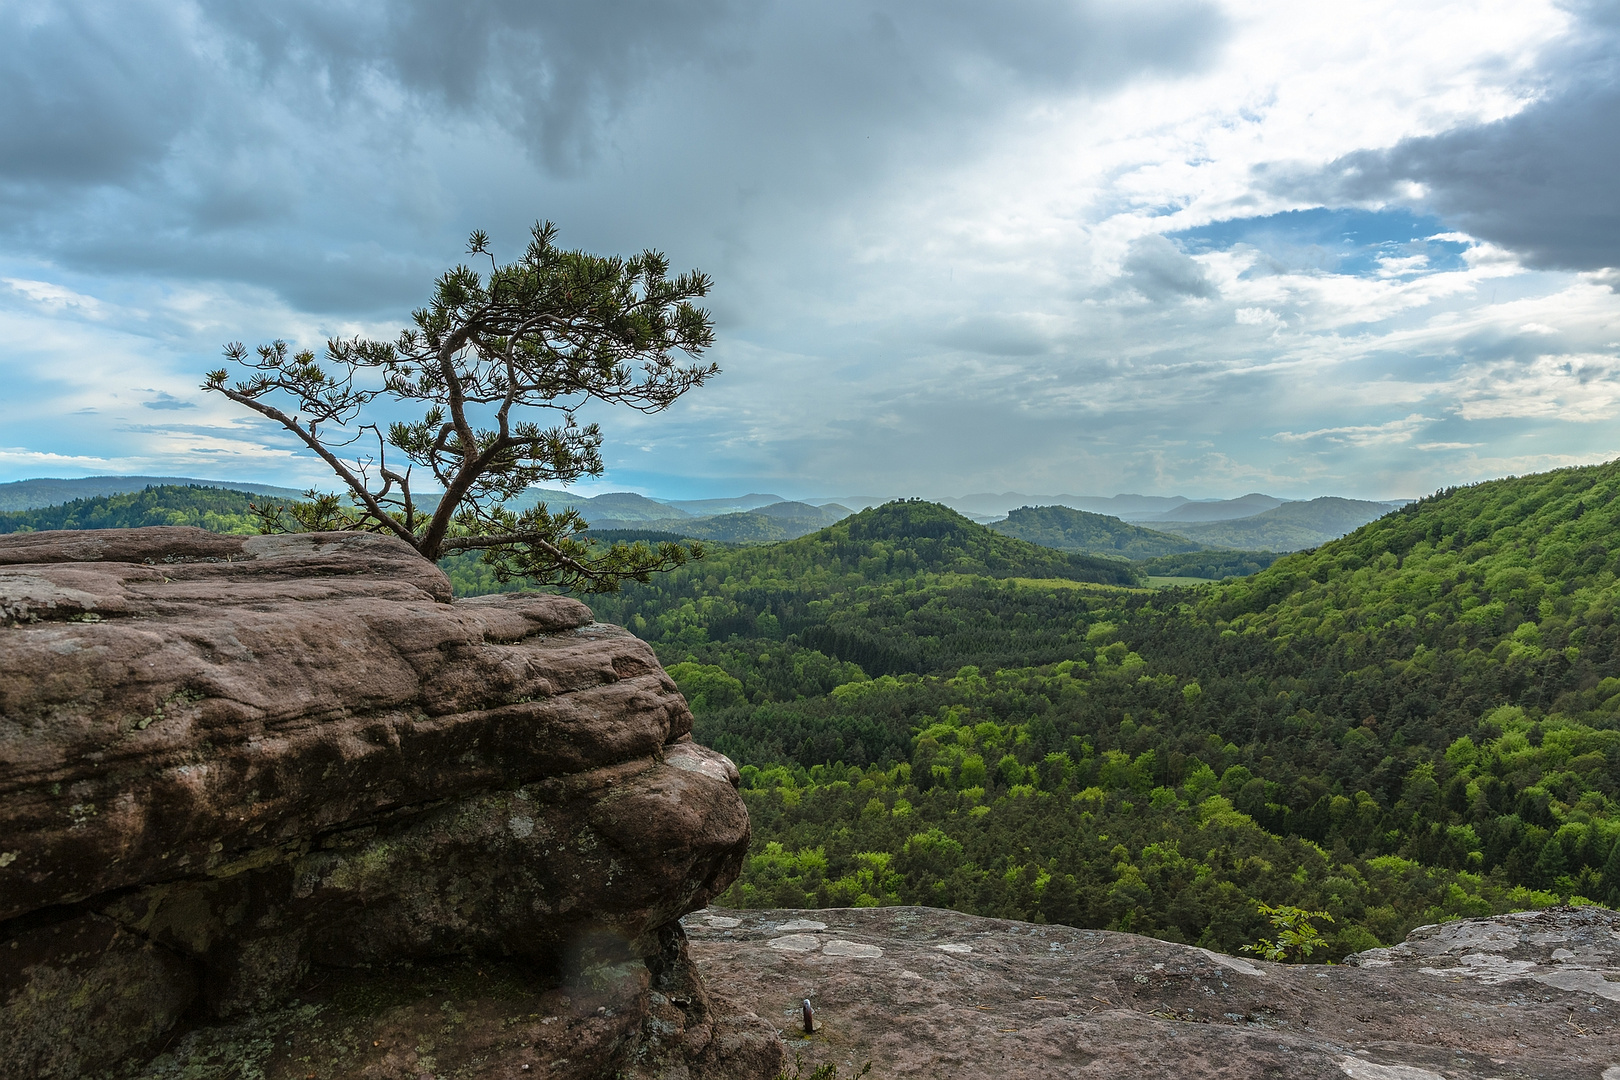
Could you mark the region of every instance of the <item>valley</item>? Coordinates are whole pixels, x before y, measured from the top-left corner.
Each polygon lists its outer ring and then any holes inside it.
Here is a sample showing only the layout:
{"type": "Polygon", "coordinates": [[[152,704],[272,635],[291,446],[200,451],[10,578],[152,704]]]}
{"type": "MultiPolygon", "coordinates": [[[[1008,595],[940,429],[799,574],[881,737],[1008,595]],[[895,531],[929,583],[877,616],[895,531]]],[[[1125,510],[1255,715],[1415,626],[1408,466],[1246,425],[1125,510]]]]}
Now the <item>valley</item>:
{"type": "MultiPolygon", "coordinates": [[[[1565,902],[1620,902],[1620,629],[1615,620],[1620,464],[1474,484],[1407,505],[1313,550],[1290,555],[1211,548],[1151,527],[1067,507],[1021,508],[993,527],[917,499],[874,506],[794,538],[711,543],[703,560],[588,601],[601,621],[622,624],[652,645],[696,712],[695,736],[738,762],[755,837],[743,874],[721,902],[741,908],[930,904],[978,915],[1132,931],[1232,952],[1267,932],[1258,903],[1326,911],[1327,959],[1397,941],[1418,924],[1565,902]]],[[[170,484],[0,516],[0,531],[182,524],[242,535],[257,531],[253,493],[170,484]]],[[[602,539],[692,538],[697,526],[732,519],[790,523],[804,503],[719,504],[723,514],[667,519],[667,505],[630,495],[602,499],[621,515],[602,539]]],[[[443,560],[459,595],[507,591],[472,554],[443,560]]],[[[1314,505],[1284,502],[1257,517],[1314,505]]]]}

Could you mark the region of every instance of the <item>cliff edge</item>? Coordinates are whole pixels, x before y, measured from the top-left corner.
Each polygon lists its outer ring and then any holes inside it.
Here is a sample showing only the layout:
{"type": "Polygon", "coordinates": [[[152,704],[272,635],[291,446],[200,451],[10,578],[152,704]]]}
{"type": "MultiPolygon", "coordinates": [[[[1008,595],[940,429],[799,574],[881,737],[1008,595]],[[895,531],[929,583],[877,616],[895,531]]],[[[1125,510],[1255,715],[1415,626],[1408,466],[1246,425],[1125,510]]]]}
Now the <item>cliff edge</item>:
{"type": "Polygon", "coordinates": [[[1273,964],[1127,934],[981,918],[936,909],[895,907],[875,909],[707,911],[685,917],[693,955],[708,987],[744,1001],[783,1030],[807,1077],[816,1065],[836,1065],[845,1078],[870,1060],[873,1077],[1111,1078],[1144,1077],[1316,1080],[1484,1080],[1620,1080],[1620,913],[1596,907],[1550,909],[1418,928],[1401,946],[1359,954],[1344,966],[1273,964]],[[809,997],[822,1028],[808,1038],[802,1034],[801,1002],[809,997]]]}
{"type": "Polygon", "coordinates": [[[598,624],[581,602],[543,594],[453,601],[444,574],[393,538],[347,533],[232,538],[180,527],[0,536],[0,1077],[310,1076],[635,1075],[771,1077],[782,1059],[779,1040],[760,1020],[708,996],[692,971],[678,919],[730,885],[748,848],[748,821],[730,761],[690,742],[690,711],[648,647],[622,629],[598,624]]]}

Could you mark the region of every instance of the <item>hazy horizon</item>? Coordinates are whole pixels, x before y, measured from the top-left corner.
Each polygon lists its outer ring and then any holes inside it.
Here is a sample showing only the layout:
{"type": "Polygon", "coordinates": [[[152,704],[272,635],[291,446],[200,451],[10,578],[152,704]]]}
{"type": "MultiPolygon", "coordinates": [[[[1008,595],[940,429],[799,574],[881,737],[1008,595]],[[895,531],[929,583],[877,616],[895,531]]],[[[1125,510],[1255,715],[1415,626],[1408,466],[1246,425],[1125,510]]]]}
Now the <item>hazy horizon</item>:
{"type": "MultiPolygon", "coordinates": [[[[951,503],[983,498],[1008,498],[1047,499],[1068,498],[1105,500],[1119,498],[1185,499],[1189,503],[1230,501],[1251,494],[1263,494],[1286,501],[1305,501],[1325,497],[1349,497],[1333,491],[1318,491],[1305,494],[1281,494],[1277,492],[1239,492],[1232,494],[1117,492],[1103,493],[1078,490],[1046,491],[889,491],[845,492],[837,495],[809,489],[776,490],[782,485],[694,489],[700,493],[678,493],[664,489],[619,487],[606,480],[588,480],[556,488],[584,498],[621,493],[636,494],[656,501],[687,502],[739,499],[752,495],[777,495],[784,501],[822,503],[849,500],[890,501],[898,499],[915,498],[951,503]]],[[[108,478],[131,478],[207,482],[223,486],[234,483],[299,489],[301,485],[269,475],[235,477],[193,476],[129,473],[88,473],[80,475],[38,475],[0,481],[0,486],[33,481],[69,481],[108,478]]],[[[1419,498],[1423,495],[1395,495],[1363,501],[1401,502],[1419,498]]],[[[335,481],[318,477],[313,485],[322,490],[340,491],[335,481]]],[[[421,488],[419,494],[436,495],[436,490],[421,488]]]]}

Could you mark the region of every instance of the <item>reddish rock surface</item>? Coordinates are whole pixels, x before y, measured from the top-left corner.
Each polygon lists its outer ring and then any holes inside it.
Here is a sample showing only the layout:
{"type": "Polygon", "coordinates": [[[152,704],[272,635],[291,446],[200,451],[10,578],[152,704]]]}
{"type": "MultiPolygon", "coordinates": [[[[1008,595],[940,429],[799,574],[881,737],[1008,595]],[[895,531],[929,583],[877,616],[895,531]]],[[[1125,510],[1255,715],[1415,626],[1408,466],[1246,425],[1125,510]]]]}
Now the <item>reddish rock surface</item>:
{"type": "Polygon", "coordinates": [[[870,1060],[873,1077],[1125,1077],[1428,1080],[1499,1077],[1505,1080],[1615,1080],[1620,1077],[1620,913],[1598,908],[1561,909],[1420,928],[1402,946],[1360,955],[1357,966],[1283,965],[1230,957],[1132,935],[978,918],[932,908],[704,911],[685,918],[698,968],[711,992],[732,996],[778,1024],[805,1065],[836,1064],[843,1078],[870,1060]],[[810,997],[822,1028],[804,1038],[799,1003],[810,997]]]}
{"type": "Polygon", "coordinates": [[[471,791],[648,757],[690,730],[690,713],[646,644],[616,627],[596,625],[584,604],[558,596],[492,597],[451,604],[444,574],[397,541],[361,533],[221,538],[192,529],[141,529],[104,542],[97,533],[42,533],[0,537],[0,603],[11,624],[0,631],[0,815],[0,919],[141,882],[220,869],[252,850],[371,814],[471,791]],[[74,554],[96,544],[132,561],[3,563],[49,555],[51,535],[74,554]]]}
{"type": "MultiPolygon", "coordinates": [[[[748,823],[731,762],[689,742],[690,711],[647,645],[619,628],[597,624],[579,601],[541,594],[452,601],[445,575],[395,539],[359,533],[227,538],[192,529],[157,528],[0,536],[0,921],[0,1076],[82,1076],[104,1067],[135,1069],[162,1044],[243,1055],[277,1015],[341,1014],[350,1028],[372,1030],[377,1049],[417,1023],[447,963],[502,970],[497,992],[463,997],[465,1022],[429,1039],[438,1074],[476,1076],[499,1047],[583,1048],[558,1075],[587,1076],[603,1062],[659,1062],[700,1075],[772,1076],[777,1043],[744,1013],[713,1007],[687,972],[675,920],[731,883],[748,844],[748,823]],[[567,1005],[534,1031],[558,995],[596,1006],[577,1018],[567,1005]]],[[[336,1055],[329,1075],[391,1075],[396,1065],[336,1055]]],[[[314,1027],[299,1034],[312,1049],[326,1038],[314,1027]]]]}

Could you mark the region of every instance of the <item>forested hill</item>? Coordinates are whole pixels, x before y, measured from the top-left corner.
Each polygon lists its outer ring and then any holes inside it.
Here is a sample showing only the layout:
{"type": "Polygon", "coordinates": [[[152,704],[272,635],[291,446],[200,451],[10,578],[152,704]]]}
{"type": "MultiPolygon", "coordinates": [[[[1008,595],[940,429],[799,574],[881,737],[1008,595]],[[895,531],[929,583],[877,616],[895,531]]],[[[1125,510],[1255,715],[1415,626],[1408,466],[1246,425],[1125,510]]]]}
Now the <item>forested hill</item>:
{"type": "Polygon", "coordinates": [[[81,478],[41,478],[0,483],[0,513],[57,506],[77,500],[89,500],[99,497],[135,493],[147,488],[185,489],[193,487],[238,491],[283,500],[299,499],[301,493],[289,488],[251,483],[190,478],[135,476],[101,476],[81,478]]]}
{"type": "Polygon", "coordinates": [[[1085,634],[1075,615],[1094,602],[1099,587],[1110,595],[1138,580],[1129,564],[1043,548],[993,531],[937,504],[911,500],[877,506],[805,537],[779,544],[712,551],[706,559],[618,594],[588,598],[600,620],[625,624],[650,641],[670,645],[669,662],[693,657],[724,666],[750,687],[756,700],[792,700],[826,693],[843,678],[884,674],[953,672],[963,664],[1021,664],[1055,661],[1068,655],[1085,634]]]}
{"type": "Polygon", "coordinates": [[[798,567],[770,563],[772,548],[745,552],[759,563],[696,565],[678,595],[644,592],[604,599],[599,610],[651,640],[698,712],[698,737],[739,760],[755,830],[755,851],[727,902],[764,905],[931,903],[985,914],[1124,928],[1231,950],[1267,932],[1258,902],[1330,911],[1331,956],[1399,938],[1419,923],[1584,898],[1620,904],[1620,469],[1614,464],[1498,481],[1439,494],[1241,581],[1166,592],[903,570],[898,546],[840,562],[887,578],[809,572],[795,633],[772,604],[789,595],[798,567]]]}
{"type": "Polygon", "coordinates": [[[1128,639],[1153,649],[1163,667],[1193,675],[1212,666],[1240,665],[1251,674],[1298,679],[1316,709],[1365,722],[1364,728],[1433,745],[1467,734],[1482,713],[1501,705],[1586,712],[1620,691],[1620,627],[1615,623],[1620,565],[1620,466],[1612,464],[1496,481],[1449,491],[1408,506],[1316,551],[1284,558],[1257,575],[1210,590],[1190,605],[1142,605],[1129,623],[1128,639]]]}
{"type": "Polygon", "coordinates": [[[1015,578],[1052,579],[1128,586],[1140,583],[1136,570],[1117,561],[1052,550],[992,530],[938,504],[910,499],[876,506],[804,537],[767,546],[722,551],[685,569],[657,577],[650,584],[628,587],[625,601],[633,605],[644,600],[658,606],[677,598],[702,595],[717,583],[729,590],[783,591],[805,598],[823,597],[842,588],[914,578],[918,575],[971,575],[998,579],[1015,578]]]}
{"type": "Polygon", "coordinates": [[[995,530],[1050,548],[1138,560],[1198,551],[1205,546],[1195,541],[1127,523],[1118,518],[1055,505],[1051,506],[1027,506],[1011,511],[1005,520],[991,524],[995,530]]]}
{"type": "Polygon", "coordinates": [[[199,485],[152,485],[133,492],[76,499],[62,504],[0,514],[0,534],[27,531],[74,529],[129,528],[157,525],[194,526],[221,533],[250,534],[258,532],[258,519],[251,514],[249,505],[267,500],[265,495],[199,485]]]}
{"type": "Polygon", "coordinates": [[[1341,537],[1358,527],[1383,516],[1395,508],[1397,504],[1345,499],[1336,497],[1322,497],[1307,501],[1289,502],[1249,517],[1227,520],[1154,522],[1156,528],[1213,547],[1244,550],[1297,551],[1315,547],[1341,537]]]}

